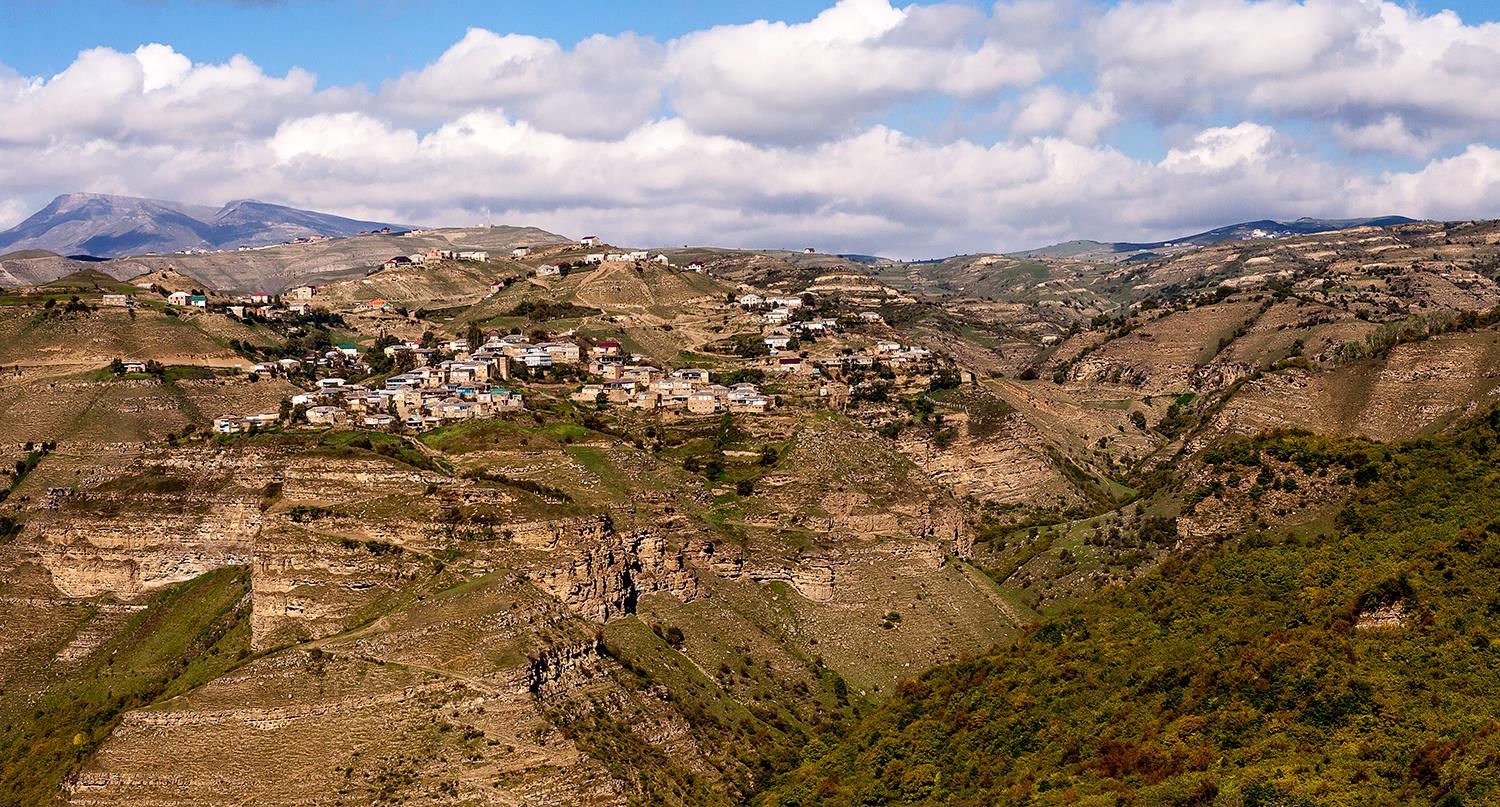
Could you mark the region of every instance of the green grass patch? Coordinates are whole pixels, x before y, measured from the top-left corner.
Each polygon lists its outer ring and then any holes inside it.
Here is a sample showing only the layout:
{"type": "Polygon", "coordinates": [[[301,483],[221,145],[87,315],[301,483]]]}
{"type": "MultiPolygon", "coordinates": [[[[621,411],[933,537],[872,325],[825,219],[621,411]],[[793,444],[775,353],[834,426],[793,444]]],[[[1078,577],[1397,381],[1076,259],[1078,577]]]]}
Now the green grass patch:
{"type": "Polygon", "coordinates": [[[249,571],[241,567],[212,572],[154,595],[142,612],[132,615],[120,631],[81,662],[50,662],[50,669],[37,677],[37,688],[11,688],[0,695],[0,711],[4,717],[0,745],[0,802],[19,805],[54,804],[61,781],[81,768],[101,742],[106,739],[125,713],[179,695],[224,673],[249,656],[249,607],[236,607],[249,592],[249,571]]]}
{"type": "Polygon", "coordinates": [[[346,452],[366,451],[396,460],[420,469],[446,474],[452,473],[452,467],[446,461],[429,456],[403,437],[382,432],[351,430],[333,430],[323,434],[319,442],[320,447],[346,452]]]}

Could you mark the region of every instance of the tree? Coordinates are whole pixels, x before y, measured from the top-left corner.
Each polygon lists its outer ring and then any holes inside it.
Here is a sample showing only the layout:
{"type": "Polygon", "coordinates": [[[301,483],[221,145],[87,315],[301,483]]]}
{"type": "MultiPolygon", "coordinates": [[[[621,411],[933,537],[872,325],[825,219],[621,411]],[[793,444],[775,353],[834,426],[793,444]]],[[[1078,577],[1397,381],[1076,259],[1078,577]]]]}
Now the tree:
{"type": "Polygon", "coordinates": [[[476,349],[483,345],[486,337],[483,330],[477,322],[471,322],[468,326],[465,337],[471,351],[476,349]]]}
{"type": "Polygon", "coordinates": [[[124,375],[124,363],[120,358],[116,357],[110,362],[110,370],[115,375],[124,375]]]}

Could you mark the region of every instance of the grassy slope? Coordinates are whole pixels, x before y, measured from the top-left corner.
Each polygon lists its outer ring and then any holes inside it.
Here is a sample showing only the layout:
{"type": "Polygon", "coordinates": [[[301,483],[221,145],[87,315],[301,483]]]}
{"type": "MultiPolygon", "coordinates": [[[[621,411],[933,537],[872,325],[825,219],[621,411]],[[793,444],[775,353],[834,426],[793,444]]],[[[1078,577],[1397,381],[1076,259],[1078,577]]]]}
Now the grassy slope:
{"type": "Polygon", "coordinates": [[[1257,533],[1173,562],[1143,580],[1050,621],[1007,652],[943,667],[904,685],[899,694],[835,748],[762,797],[763,804],[1010,803],[1293,805],[1330,804],[1491,803],[1500,793],[1495,767],[1500,756],[1500,683],[1492,673],[1496,659],[1494,574],[1500,566],[1500,501],[1492,496],[1500,450],[1500,411],[1450,437],[1425,441],[1355,459],[1377,469],[1328,532],[1257,533]],[[1369,630],[1351,628],[1361,610],[1397,598],[1409,609],[1405,627],[1369,630]]]}
{"type": "Polygon", "coordinates": [[[114,637],[80,662],[52,662],[40,688],[0,692],[0,805],[39,805],[51,803],[61,781],[80,767],[117,724],[123,712],[173,697],[225,672],[249,652],[248,606],[237,607],[249,590],[249,570],[228,567],[156,594],[114,637]]]}

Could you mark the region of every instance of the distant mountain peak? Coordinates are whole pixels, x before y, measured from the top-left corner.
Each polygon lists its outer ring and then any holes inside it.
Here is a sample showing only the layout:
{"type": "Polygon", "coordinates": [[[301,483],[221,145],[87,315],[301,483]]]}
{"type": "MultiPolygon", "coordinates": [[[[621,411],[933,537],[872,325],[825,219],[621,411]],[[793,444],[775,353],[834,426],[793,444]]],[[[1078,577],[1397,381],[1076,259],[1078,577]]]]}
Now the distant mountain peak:
{"type": "Polygon", "coordinates": [[[388,227],[394,230],[409,228],[380,222],[359,220],[250,199],[235,199],[220,207],[100,193],[77,192],[58,195],[49,204],[13,228],[0,233],[0,253],[29,249],[44,249],[63,254],[84,254],[108,257],[193,250],[219,250],[273,244],[310,236],[345,236],[388,227]]]}

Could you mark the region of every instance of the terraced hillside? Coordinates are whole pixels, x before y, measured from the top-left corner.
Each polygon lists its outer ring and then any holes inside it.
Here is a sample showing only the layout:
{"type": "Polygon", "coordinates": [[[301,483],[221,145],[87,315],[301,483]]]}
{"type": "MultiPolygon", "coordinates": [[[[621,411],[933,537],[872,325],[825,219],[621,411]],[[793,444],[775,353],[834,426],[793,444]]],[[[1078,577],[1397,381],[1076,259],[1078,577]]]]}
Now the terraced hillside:
{"type": "MultiPolygon", "coordinates": [[[[320,287],[308,311],[235,319],[213,288],[208,310],[165,309],[162,297],[92,270],[4,295],[0,319],[0,793],[26,804],[515,804],[1110,803],[1243,804],[1473,802],[1489,799],[1492,694],[1480,675],[1493,620],[1482,598],[1500,350],[1500,228],[1486,223],[1432,223],[1216,245],[1157,258],[1095,265],[1066,254],[968,263],[997,296],[920,280],[920,268],[806,253],[668,249],[672,267],[645,260],[579,265],[594,248],[540,240],[527,256],[373,271],[366,265],[320,287]],[[336,427],[306,421],[321,377],[363,401],[401,370],[469,355],[459,339],[575,344],[582,358],[442,392],[473,396],[503,384],[525,407],[408,426],[387,406],[343,412],[336,427]],[[705,369],[722,389],[749,383],[764,398],[762,410],[651,408],[580,388],[605,382],[612,363],[648,378],[705,369]],[[243,434],[212,434],[216,417],[271,413],[243,434]],[[797,296],[797,312],[739,301],[750,294],[797,296]],[[135,312],[102,304],[104,293],[134,292],[135,312]],[[146,374],[109,366],[115,357],[154,362],[146,374]],[[541,263],[567,265],[562,276],[534,277],[541,263]]],[[[302,278],[309,251],[217,257],[268,262],[224,271],[302,278]]],[[[528,234],[466,230],[422,234],[436,243],[497,244],[528,234]]],[[[356,250],[414,252],[413,240],[372,236],[356,250]]],[[[200,276],[176,263],[149,276],[165,288],[200,276]]]]}
{"type": "MultiPolygon", "coordinates": [[[[965,544],[952,500],[914,477],[906,459],[875,444],[853,445],[828,433],[839,421],[810,423],[757,484],[768,492],[751,507],[608,435],[577,429],[560,442],[528,421],[500,425],[508,437],[474,434],[468,427],[426,435],[424,445],[387,453],[355,447],[348,432],[305,437],[264,436],[170,448],[118,445],[102,456],[90,442],[64,441],[16,488],[9,502],[27,526],[2,549],[7,579],[60,608],[82,599],[134,608],[169,587],[216,569],[249,567],[249,653],[209,685],[126,714],[66,787],[73,803],[185,803],[223,797],[223,770],[236,768],[235,798],[285,803],[329,791],[352,798],[460,796],[499,804],[565,793],[613,802],[626,792],[667,793],[691,783],[716,799],[729,800],[763,780],[750,739],[770,731],[767,753],[790,754],[814,726],[847,718],[856,700],[887,691],[896,677],[999,641],[1017,625],[968,571],[945,560],[965,544]],[[636,782],[591,748],[619,737],[675,760],[658,781],[636,782]],[[889,644],[872,657],[870,643],[891,632],[881,616],[898,607],[901,634],[933,639],[889,644]],[[626,723],[595,724],[593,703],[628,709],[626,723]],[[668,640],[653,634],[650,625],[672,627],[668,640]],[[822,706],[798,695],[822,691],[822,706]]],[[[94,649],[81,639],[48,633],[29,638],[24,651],[63,675],[94,649]]],[[[105,609],[75,634],[107,646],[119,620],[105,609]]]]}

